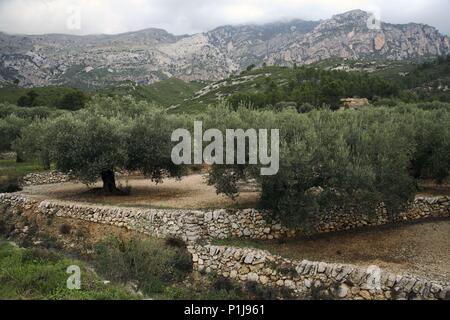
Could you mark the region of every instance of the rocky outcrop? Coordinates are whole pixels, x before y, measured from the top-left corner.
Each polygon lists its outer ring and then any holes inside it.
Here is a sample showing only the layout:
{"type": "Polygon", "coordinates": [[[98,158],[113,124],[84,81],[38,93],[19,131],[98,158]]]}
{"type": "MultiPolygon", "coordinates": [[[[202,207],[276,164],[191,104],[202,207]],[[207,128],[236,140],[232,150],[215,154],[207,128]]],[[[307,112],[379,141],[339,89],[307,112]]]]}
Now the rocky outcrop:
{"type": "Polygon", "coordinates": [[[336,264],[329,264],[324,262],[300,261],[292,260],[270,254],[266,251],[250,249],[208,245],[204,246],[197,245],[187,247],[193,257],[194,269],[200,272],[215,273],[242,282],[249,281],[276,288],[285,288],[292,291],[293,295],[298,298],[327,299],[375,300],[398,299],[450,299],[450,287],[448,283],[443,283],[407,275],[398,275],[384,271],[375,266],[364,268],[352,265],[336,264]]]}
{"type": "Polygon", "coordinates": [[[151,29],[117,35],[76,36],[64,35],[53,35],[31,36],[0,34],[0,84],[11,84],[15,79],[19,79],[22,86],[39,86],[55,84],[63,84],[94,87],[115,84],[130,80],[140,84],[146,84],[172,77],[177,77],[184,80],[215,80],[222,79],[253,64],[306,64],[333,57],[352,59],[386,59],[395,60],[445,54],[449,53],[450,46],[448,37],[441,35],[435,28],[420,24],[397,25],[385,23],[381,23],[379,28],[371,28],[369,22],[372,15],[360,10],[354,10],[319,22],[296,20],[288,22],[260,25],[223,26],[208,32],[185,36],[174,36],[161,29],[151,29]]]}

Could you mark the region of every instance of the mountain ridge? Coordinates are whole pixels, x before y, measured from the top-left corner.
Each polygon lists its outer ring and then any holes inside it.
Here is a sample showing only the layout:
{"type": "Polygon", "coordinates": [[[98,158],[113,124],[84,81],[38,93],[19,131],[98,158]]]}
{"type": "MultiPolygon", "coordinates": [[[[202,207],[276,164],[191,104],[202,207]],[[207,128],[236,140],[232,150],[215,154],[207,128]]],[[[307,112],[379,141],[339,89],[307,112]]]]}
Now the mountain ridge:
{"type": "Polygon", "coordinates": [[[217,80],[239,72],[252,64],[286,65],[299,64],[308,64],[334,57],[357,60],[378,59],[401,60],[449,54],[450,50],[449,38],[431,26],[415,23],[401,24],[381,23],[380,29],[370,29],[368,24],[371,14],[361,10],[352,10],[318,22],[295,19],[259,25],[255,24],[219,26],[210,31],[191,35],[174,35],[162,29],[150,28],[113,35],[94,35],[76,36],[59,34],[45,35],[10,35],[0,32],[0,85],[5,86],[18,79],[21,86],[27,87],[49,85],[70,85],[78,87],[100,87],[126,81],[133,81],[139,84],[147,84],[173,77],[187,81],[198,80],[217,80]]]}

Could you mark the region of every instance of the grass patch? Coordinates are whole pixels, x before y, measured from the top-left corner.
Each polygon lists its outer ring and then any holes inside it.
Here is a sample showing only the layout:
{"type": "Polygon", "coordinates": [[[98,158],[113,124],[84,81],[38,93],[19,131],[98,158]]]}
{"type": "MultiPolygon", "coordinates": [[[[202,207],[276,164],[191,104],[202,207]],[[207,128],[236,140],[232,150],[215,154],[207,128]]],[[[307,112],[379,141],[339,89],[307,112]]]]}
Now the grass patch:
{"type": "Polygon", "coordinates": [[[137,289],[148,295],[160,294],[164,292],[166,287],[176,283],[182,282],[192,272],[192,264],[191,257],[185,247],[165,245],[162,241],[154,239],[142,240],[134,238],[130,240],[122,240],[115,237],[109,237],[96,244],[94,257],[92,262],[98,272],[106,278],[123,283],[132,282],[136,284],[137,289]]]}
{"type": "Polygon", "coordinates": [[[6,299],[67,300],[97,300],[130,299],[137,298],[119,286],[110,284],[105,285],[101,279],[82,262],[77,260],[68,259],[54,252],[44,249],[25,249],[19,248],[8,242],[0,240],[0,299],[6,299]],[[67,280],[70,275],[66,273],[67,268],[72,265],[78,265],[81,269],[81,290],[69,290],[66,285],[67,280]]]}
{"type": "Polygon", "coordinates": [[[70,87],[60,86],[52,86],[29,88],[24,88],[12,86],[0,88],[0,103],[8,103],[17,104],[19,99],[23,96],[25,96],[32,91],[37,94],[36,100],[34,104],[36,106],[46,106],[50,107],[55,108],[59,107],[62,100],[66,94],[77,92],[78,90],[70,87]]]}
{"type": "Polygon", "coordinates": [[[0,176],[14,177],[19,178],[17,177],[22,177],[30,173],[44,171],[43,167],[38,160],[33,161],[29,161],[18,163],[12,159],[8,159],[6,160],[0,160],[0,176]]]}

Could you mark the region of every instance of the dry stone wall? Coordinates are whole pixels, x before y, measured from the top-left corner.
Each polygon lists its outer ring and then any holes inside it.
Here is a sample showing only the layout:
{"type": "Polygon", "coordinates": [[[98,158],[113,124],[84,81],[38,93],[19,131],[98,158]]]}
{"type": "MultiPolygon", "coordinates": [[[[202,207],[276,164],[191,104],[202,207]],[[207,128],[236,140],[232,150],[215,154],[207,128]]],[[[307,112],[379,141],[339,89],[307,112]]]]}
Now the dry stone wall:
{"type": "Polygon", "coordinates": [[[406,211],[401,213],[393,219],[389,217],[387,210],[381,205],[374,214],[361,215],[349,212],[335,211],[325,213],[310,223],[313,227],[309,232],[314,234],[353,229],[369,226],[374,226],[383,225],[394,222],[412,221],[421,219],[434,218],[450,217],[450,196],[446,196],[428,197],[418,196],[406,211]]]}
{"type": "Polygon", "coordinates": [[[273,239],[288,235],[292,235],[295,233],[283,227],[277,221],[269,221],[259,211],[252,209],[234,211],[222,210],[209,210],[201,211],[197,210],[157,209],[124,208],[105,206],[97,206],[75,203],[68,203],[53,201],[44,201],[40,202],[21,194],[0,194],[0,204],[8,205],[16,209],[28,209],[35,208],[37,214],[52,215],[112,225],[125,228],[158,237],[177,237],[190,242],[202,239],[219,239],[243,237],[257,239],[273,239]]]}
{"type": "MultiPolygon", "coordinates": [[[[125,228],[158,237],[177,237],[190,242],[205,239],[245,238],[258,239],[276,239],[282,237],[292,237],[305,231],[296,230],[290,230],[284,227],[276,220],[269,219],[267,214],[262,211],[254,209],[236,210],[194,210],[125,208],[106,206],[98,206],[76,203],[70,203],[48,200],[40,202],[20,193],[14,194],[0,194],[0,204],[4,204],[14,207],[27,207],[34,206],[37,214],[52,215],[112,225],[125,228]]],[[[317,220],[313,222],[313,233],[320,233],[350,229],[372,225],[382,225],[390,222],[386,211],[380,208],[379,213],[365,217],[349,214],[336,213],[319,216],[317,220]]],[[[397,216],[396,221],[406,221],[436,217],[450,217],[450,197],[437,197],[435,198],[417,198],[409,211],[397,216]]]]}
{"type": "MultiPolygon", "coordinates": [[[[214,272],[241,282],[253,281],[265,286],[290,289],[295,297],[302,298],[373,299],[450,299],[450,288],[448,283],[440,283],[405,275],[396,275],[378,269],[374,267],[370,270],[351,265],[292,260],[272,255],[267,251],[208,245],[200,245],[197,240],[244,237],[258,239],[271,239],[296,235],[294,231],[286,229],[277,222],[268,220],[265,214],[253,209],[243,210],[173,210],[124,208],[52,201],[41,201],[21,193],[0,194],[0,206],[5,206],[14,211],[32,210],[37,214],[70,218],[121,227],[158,237],[177,237],[189,242],[188,250],[192,253],[195,270],[202,272],[214,272]]],[[[387,223],[387,213],[381,208],[378,214],[363,219],[354,215],[336,213],[322,216],[317,223],[315,232],[326,232],[387,223]]],[[[404,221],[435,217],[450,217],[450,197],[437,197],[435,198],[417,198],[409,210],[398,217],[396,221],[404,221]]]]}
{"type": "Polygon", "coordinates": [[[193,257],[195,271],[210,273],[214,272],[228,278],[242,282],[253,281],[265,286],[276,288],[286,288],[292,291],[293,295],[298,298],[371,300],[376,299],[450,299],[450,287],[446,284],[410,276],[393,274],[380,269],[375,266],[364,268],[352,265],[330,264],[322,262],[300,261],[292,260],[273,255],[265,251],[252,249],[208,245],[204,246],[197,245],[187,247],[193,257]]]}
{"type": "Polygon", "coordinates": [[[70,181],[69,177],[66,175],[60,172],[56,171],[49,171],[45,172],[37,173],[32,173],[28,174],[23,177],[21,182],[23,186],[37,185],[41,185],[58,183],[62,183],[70,181]]]}

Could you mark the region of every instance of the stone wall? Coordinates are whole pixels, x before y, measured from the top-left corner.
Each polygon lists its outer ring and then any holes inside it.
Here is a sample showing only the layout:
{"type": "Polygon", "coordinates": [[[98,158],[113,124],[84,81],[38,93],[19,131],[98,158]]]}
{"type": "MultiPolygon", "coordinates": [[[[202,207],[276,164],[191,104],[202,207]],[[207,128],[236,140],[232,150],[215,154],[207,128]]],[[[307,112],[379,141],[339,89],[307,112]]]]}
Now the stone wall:
{"type": "MultiPolygon", "coordinates": [[[[297,261],[272,255],[266,251],[207,245],[202,245],[196,240],[219,238],[233,238],[244,237],[258,239],[272,239],[284,236],[292,236],[296,233],[283,227],[276,221],[265,220],[265,215],[256,210],[173,210],[124,208],[52,201],[39,201],[29,196],[20,193],[0,194],[0,204],[18,212],[30,210],[36,214],[63,217],[117,226],[158,237],[177,237],[189,242],[188,248],[193,256],[194,268],[200,272],[214,272],[241,282],[254,281],[266,286],[291,289],[295,297],[302,298],[375,299],[439,299],[450,298],[450,289],[446,283],[440,283],[410,276],[402,276],[393,274],[374,268],[369,270],[351,265],[329,264],[321,262],[297,261]]],[[[449,196],[436,198],[417,198],[410,210],[398,217],[398,221],[435,217],[450,217],[449,196]]],[[[350,215],[324,215],[317,225],[316,232],[325,232],[353,228],[360,226],[381,224],[389,222],[382,216],[387,213],[381,209],[381,215],[356,220],[350,215]]]]}
{"type": "Polygon", "coordinates": [[[196,271],[209,273],[214,272],[228,278],[242,282],[253,281],[269,287],[290,289],[296,298],[369,300],[376,299],[450,299],[450,288],[448,284],[431,281],[411,276],[396,275],[382,270],[377,267],[373,266],[366,269],[352,265],[334,264],[328,264],[323,262],[299,261],[287,259],[261,250],[207,245],[195,245],[187,247],[193,256],[194,267],[196,271]]]}
{"type": "MultiPolygon", "coordinates": [[[[34,206],[37,213],[47,215],[53,215],[112,225],[125,228],[158,237],[177,237],[187,241],[195,241],[203,239],[247,238],[268,240],[283,237],[289,237],[306,232],[286,229],[276,220],[269,220],[264,212],[255,209],[233,210],[218,209],[214,210],[149,209],[131,208],[123,208],[107,206],[96,206],[85,204],[60,202],[51,200],[39,202],[22,194],[0,194],[0,204],[5,204],[13,207],[34,206]]],[[[337,213],[321,215],[314,223],[313,231],[308,233],[321,233],[358,228],[359,227],[380,225],[389,223],[387,213],[383,208],[376,214],[363,217],[350,214],[337,213]]],[[[450,197],[437,197],[435,198],[417,198],[409,211],[398,216],[396,221],[405,221],[436,217],[450,217],[450,197]]]]}
{"type": "Polygon", "coordinates": [[[16,159],[16,153],[14,152],[3,152],[1,153],[0,154],[0,160],[9,160],[16,159]]]}
{"type": "Polygon", "coordinates": [[[401,213],[392,220],[389,216],[387,210],[382,206],[373,214],[362,215],[349,212],[345,212],[335,211],[322,214],[320,218],[310,222],[313,227],[310,233],[314,234],[353,229],[369,226],[376,226],[383,225],[394,222],[412,221],[421,219],[434,218],[450,217],[450,196],[424,197],[418,196],[406,211],[401,213]]]}
{"type": "Polygon", "coordinates": [[[67,182],[70,181],[69,177],[66,175],[57,171],[45,171],[47,172],[35,173],[31,173],[26,175],[22,178],[21,183],[23,186],[38,185],[50,184],[67,182]]]}
{"type": "Polygon", "coordinates": [[[95,206],[84,204],[77,204],[54,201],[44,201],[40,202],[21,194],[0,194],[0,204],[11,206],[12,208],[24,210],[34,208],[37,214],[52,215],[83,220],[91,222],[107,224],[125,228],[158,237],[177,237],[187,241],[194,241],[202,239],[219,239],[244,237],[256,239],[274,239],[287,235],[291,235],[295,233],[283,227],[275,221],[266,220],[263,214],[253,209],[227,211],[222,209],[201,211],[197,210],[155,209],[124,208],[105,206],[95,206]]]}

